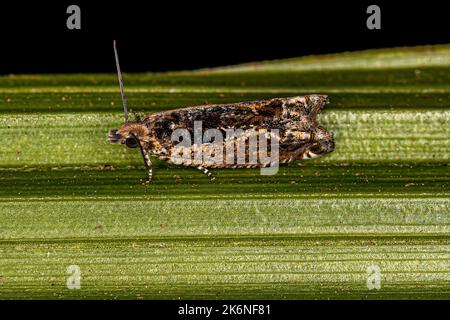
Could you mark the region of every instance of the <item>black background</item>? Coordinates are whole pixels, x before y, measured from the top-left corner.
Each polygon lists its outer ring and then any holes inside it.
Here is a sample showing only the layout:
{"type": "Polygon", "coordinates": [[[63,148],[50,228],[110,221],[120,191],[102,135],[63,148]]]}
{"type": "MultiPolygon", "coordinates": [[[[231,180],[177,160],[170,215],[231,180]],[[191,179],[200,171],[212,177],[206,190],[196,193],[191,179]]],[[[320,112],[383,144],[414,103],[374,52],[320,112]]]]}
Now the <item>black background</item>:
{"type": "Polygon", "coordinates": [[[364,319],[370,315],[369,319],[388,319],[397,316],[402,319],[425,317],[441,317],[448,313],[449,301],[336,301],[292,301],[266,301],[239,300],[225,301],[188,301],[1,301],[0,306],[3,312],[7,310],[17,316],[29,316],[36,317],[37,314],[42,315],[47,319],[60,319],[69,315],[74,319],[87,319],[97,316],[102,318],[123,319],[141,318],[146,319],[190,319],[194,320],[203,319],[339,319],[364,319]],[[208,318],[199,316],[178,316],[179,307],[186,304],[193,306],[205,306],[219,308],[224,304],[271,304],[271,314],[267,316],[253,315],[215,315],[208,318]]]}
{"type": "Polygon", "coordinates": [[[267,2],[247,0],[235,1],[144,1],[100,2],[72,0],[52,2],[22,1],[0,5],[0,28],[2,36],[0,51],[0,74],[21,73],[115,72],[111,39],[118,39],[122,69],[127,72],[179,70],[191,69],[313,54],[338,52],[374,48],[429,44],[450,43],[450,15],[444,5],[446,1],[427,1],[421,2],[401,1],[361,1],[357,2],[339,1],[288,1],[280,0],[267,2]],[[81,7],[81,30],[67,30],[66,25],[66,9],[72,3],[81,7]],[[370,30],[366,28],[367,6],[375,3],[381,7],[381,30],[370,30]]]}

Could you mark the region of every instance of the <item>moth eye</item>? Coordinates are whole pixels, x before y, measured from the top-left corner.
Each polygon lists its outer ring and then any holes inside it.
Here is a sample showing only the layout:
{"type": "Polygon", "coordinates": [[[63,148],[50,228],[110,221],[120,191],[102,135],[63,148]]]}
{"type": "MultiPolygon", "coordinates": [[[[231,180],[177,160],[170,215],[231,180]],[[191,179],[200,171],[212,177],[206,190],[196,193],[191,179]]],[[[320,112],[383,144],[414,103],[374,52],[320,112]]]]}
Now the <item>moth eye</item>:
{"type": "Polygon", "coordinates": [[[132,138],[127,138],[125,141],[126,146],[130,148],[136,148],[138,146],[138,142],[135,138],[131,137],[132,138]]]}

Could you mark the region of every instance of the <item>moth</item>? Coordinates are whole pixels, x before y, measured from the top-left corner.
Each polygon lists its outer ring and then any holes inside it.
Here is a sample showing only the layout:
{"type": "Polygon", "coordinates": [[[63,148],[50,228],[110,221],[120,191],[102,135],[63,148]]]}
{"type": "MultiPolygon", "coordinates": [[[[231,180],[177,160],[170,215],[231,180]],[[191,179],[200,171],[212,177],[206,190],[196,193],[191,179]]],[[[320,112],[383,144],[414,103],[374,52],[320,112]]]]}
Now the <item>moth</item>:
{"type": "MultiPolygon", "coordinates": [[[[153,113],[135,121],[129,121],[126,101],[115,40],[114,51],[119,84],[124,108],[125,122],[121,127],[109,132],[109,143],[125,145],[129,148],[138,148],[142,155],[148,176],[147,183],[151,182],[153,174],[151,156],[163,161],[197,168],[213,180],[214,176],[208,169],[215,168],[262,168],[270,165],[269,161],[256,161],[261,148],[251,149],[249,141],[258,141],[272,131],[277,131],[276,137],[269,134],[270,143],[276,142],[277,163],[287,163],[297,160],[317,158],[333,151],[335,145],[333,135],[317,124],[316,116],[328,101],[327,96],[319,94],[245,102],[225,104],[196,106],[153,113]],[[197,132],[202,138],[209,132],[214,132],[215,137],[209,141],[199,141],[182,145],[181,140],[191,142],[197,132]],[[221,159],[223,161],[206,161],[205,153],[221,159]],[[173,134],[180,131],[185,133],[177,136],[175,140],[173,134]],[[237,131],[239,135],[232,135],[229,133],[237,131]],[[241,148],[229,148],[239,144],[241,148]],[[226,137],[220,141],[220,135],[226,137]],[[224,151],[232,150],[231,154],[224,151]]],[[[266,154],[275,155],[274,143],[266,154]]]]}

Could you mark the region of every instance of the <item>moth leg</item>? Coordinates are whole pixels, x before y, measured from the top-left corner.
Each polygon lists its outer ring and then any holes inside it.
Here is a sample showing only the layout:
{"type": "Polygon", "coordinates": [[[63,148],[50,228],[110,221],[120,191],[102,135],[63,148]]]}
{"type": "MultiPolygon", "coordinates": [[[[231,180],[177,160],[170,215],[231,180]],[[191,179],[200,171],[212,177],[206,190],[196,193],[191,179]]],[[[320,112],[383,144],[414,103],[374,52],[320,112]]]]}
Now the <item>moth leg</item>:
{"type": "Polygon", "coordinates": [[[215,180],[215,178],[213,174],[206,168],[205,168],[202,166],[198,166],[197,169],[201,171],[209,177],[211,181],[215,180]]]}
{"type": "Polygon", "coordinates": [[[142,156],[143,156],[144,162],[145,165],[147,170],[148,178],[146,181],[147,184],[150,184],[152,180],[152,176],[153,172],[152,163],[148,154],[141,145],[142,144],[139,144],[142,156]]]}

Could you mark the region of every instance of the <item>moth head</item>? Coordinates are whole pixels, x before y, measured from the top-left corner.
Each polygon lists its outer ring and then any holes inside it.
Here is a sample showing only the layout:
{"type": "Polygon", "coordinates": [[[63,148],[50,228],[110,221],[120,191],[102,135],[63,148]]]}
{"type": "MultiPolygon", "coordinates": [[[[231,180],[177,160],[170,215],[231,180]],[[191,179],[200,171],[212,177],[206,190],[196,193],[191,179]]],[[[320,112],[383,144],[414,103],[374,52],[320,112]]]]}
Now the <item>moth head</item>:
{"type": "Polygon", "coordinates": [[[302,159],[311,159],[319,157],[324,155],[333,151],[335,146],[333,134],[318,126],[311,135],[311,140],[306,147],[302,155],[302,159]]]}
{"type": "Polygon", "coordinates": [[[138,123],[126,123],[119,128],[114,130],[109,131],[109,139],[110,143],[117,144],[124,144],[130,148],[134,148],[138,147],[142,143],[149,142],[149,129],[145,125],[138,123]]]}

